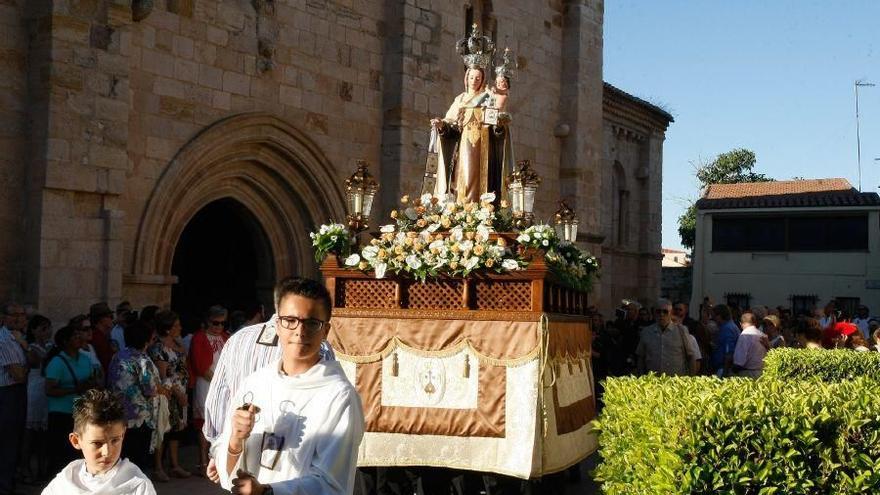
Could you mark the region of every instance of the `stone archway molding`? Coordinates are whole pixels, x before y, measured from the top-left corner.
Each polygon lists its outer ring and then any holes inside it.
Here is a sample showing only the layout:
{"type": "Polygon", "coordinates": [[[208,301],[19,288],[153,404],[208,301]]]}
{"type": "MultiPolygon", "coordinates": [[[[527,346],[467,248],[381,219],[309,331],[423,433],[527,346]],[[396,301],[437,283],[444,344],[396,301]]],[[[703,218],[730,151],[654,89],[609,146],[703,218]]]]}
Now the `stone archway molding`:
{"type": "Polygon", "coordinates": [[[344,195],[335,169],[316,144],[303,133],[276,116],[264,113],[245,113],[225,118],[206,128],[185,145],[171,161],[152,191],[137,231],[132,274],[126,277],[126,283],[170,286],[174,281],[171,271],[175,248],[184,228],[197,212],[209,203],[224,198],[232,198],[247,207],[259,221],[268,238],[274,257],[276,278],[294,274],[318,276],[311,258],[311,241],[307,233],[314,225],[345,217],[344,195]]]}

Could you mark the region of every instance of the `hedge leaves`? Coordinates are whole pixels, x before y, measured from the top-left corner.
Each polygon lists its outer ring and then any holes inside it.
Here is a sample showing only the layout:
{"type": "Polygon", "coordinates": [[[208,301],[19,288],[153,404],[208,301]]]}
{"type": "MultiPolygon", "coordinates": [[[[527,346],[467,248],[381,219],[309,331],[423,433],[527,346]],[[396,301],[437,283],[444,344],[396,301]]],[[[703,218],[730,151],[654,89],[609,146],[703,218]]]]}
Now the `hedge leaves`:
{"type": "Polygon", "coordinates": [[[840,494],[880,492],[880,356],[848,351],[833,352],[780,350],[769,353],[764,377],[759,380],[653,376],[610,378],[605,383],[605,408],[599,422],[602,463],[595,474],[606,494],[840,494]],[[794,378],[815,374],[827,380],[794,378]]]}

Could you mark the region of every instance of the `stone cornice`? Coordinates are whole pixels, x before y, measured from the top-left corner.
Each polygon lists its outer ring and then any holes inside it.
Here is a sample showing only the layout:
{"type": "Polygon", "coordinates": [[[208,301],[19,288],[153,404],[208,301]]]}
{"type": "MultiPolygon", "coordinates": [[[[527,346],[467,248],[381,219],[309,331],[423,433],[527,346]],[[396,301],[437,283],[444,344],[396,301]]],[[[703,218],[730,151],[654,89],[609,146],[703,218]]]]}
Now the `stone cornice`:
{"type": "Polygon", "coordinates": [[[605,82],[603,93],[603,117],[609,120],[615,120],[608,117],[616,117],[636,128],[641,127],[647,135],[652,132],[665,133],[670,123],[674,121],[672,116],[658,107],[624,92],[605,82]]]}

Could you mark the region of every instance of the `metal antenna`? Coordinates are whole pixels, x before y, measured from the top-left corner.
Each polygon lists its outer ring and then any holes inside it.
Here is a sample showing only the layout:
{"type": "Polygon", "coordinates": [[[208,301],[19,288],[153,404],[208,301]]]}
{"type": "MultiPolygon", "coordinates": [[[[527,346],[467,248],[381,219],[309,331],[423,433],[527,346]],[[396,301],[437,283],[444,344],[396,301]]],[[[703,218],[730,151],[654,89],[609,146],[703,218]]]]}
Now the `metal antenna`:
{"type": "Polygon", "coordinates": [[[861,162],[860,139],[859,114],[859,87],[872,87],[876,84],[860,80],[856,80],[854,83],[855,97],[855,110],[857,133],[857,153],[858,175],[858,188],[860,193],[862,191],[861,182],[861,162]]]}

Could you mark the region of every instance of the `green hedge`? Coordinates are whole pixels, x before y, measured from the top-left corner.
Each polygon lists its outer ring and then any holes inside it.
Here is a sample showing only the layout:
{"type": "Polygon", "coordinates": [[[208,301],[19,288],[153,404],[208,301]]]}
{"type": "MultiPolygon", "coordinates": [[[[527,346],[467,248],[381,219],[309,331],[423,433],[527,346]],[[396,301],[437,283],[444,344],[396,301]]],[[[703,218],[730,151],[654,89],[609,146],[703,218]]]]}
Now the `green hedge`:
{"type": "Polygon", "coordinates": [[[813,380],[796,381],[668,377],[647,376],[609,379],[605,382],[605,408],[598,422],[601,463],[595,472],[605,494],[705,494],[724,493],[747,494],[819,494],[874,493],[880,491],[880,398],[877,381],[862,377],[848,381],[829,383],[813,380]]]}
{"type": "Polygon", "coordinates": [[[831,382],[846,380],[861,376],[871,377],[880,380],[880,353],[874,352],[855,352],[851,350],[817,350],[775,349],[768,353],[765,359],[763,377],[767,378],[790,379],[815,378],[831,382]]]}

